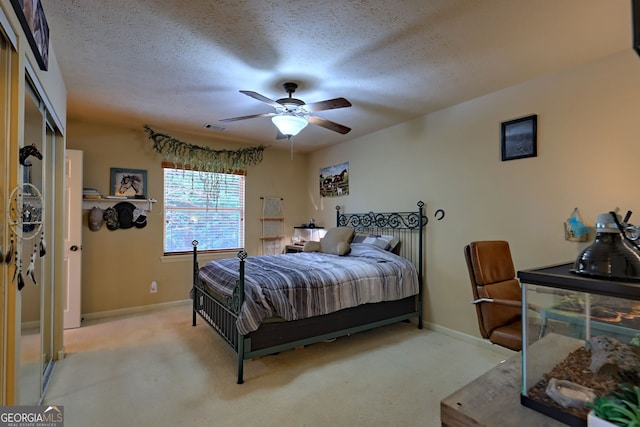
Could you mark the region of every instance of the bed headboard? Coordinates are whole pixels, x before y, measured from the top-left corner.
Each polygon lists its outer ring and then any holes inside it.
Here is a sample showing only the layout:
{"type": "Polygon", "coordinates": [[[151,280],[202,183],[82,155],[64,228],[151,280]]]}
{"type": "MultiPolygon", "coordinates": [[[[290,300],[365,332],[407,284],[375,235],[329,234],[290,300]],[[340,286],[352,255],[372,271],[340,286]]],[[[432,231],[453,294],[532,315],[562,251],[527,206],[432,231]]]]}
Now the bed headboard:
{"type": "Polygon", "coordinates": [[[357,233],[364,233],[378,235],[392,235],[400,240],[400,247],[398,254],[413,262],[417,269],[420,281],[422,282],[423,267],[424,231],[428,221],[424,211],[424,202],[418,201],[416,211],[378,213],[374,212],[360,213],[345,213],[341,211],[340,206],[336,206],[336,226],[341,227],[350,227],[355,229],[357,233]]]}

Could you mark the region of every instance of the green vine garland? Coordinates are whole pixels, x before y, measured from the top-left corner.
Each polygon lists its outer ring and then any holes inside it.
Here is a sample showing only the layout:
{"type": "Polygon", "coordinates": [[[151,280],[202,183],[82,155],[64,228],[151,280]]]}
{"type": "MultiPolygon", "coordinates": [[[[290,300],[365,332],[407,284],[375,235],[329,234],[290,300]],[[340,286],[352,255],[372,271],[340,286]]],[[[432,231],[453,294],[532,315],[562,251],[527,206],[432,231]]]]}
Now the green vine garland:
{"type": "Polygon", "coordinates": [[[236,150],[216,150],[187,143],[179,140],[168,135],[156,132],[146,125],[143,127],[153,142],[153,149],[175,164],[179,164],[183,167],[188,166],[197,170],[209,172],[223,173],[233,171],[244,170],[249,166],[260,164],[263,159],[263,153],[266,147],[262,145],[256,147],[244,148],[236,150]]]}

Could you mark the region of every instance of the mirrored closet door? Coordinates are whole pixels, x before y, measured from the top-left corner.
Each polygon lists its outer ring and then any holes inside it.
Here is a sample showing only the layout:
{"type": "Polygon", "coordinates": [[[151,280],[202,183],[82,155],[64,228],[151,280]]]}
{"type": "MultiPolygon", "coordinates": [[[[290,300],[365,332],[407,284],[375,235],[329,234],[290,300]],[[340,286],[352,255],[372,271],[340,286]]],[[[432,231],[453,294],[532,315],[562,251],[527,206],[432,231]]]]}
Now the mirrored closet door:
{"type": "Polygon", "coordinates": [[[12,198],[20,208],[22,221],[14,236],[15,244],[21,248],[17,266],[23,287],[19,293],[21,320],[20,356],[20,391],[19,404],[24,405],[40,404],[53,364],[53,266],[46,252],[46,241],[51,238],[51,233],[54,227],[53,216],[47,208],[54,203],[55,131],[47,118],[46,108],[31,85],[27,81],[25,95],[24,143],[20,151],[20,166],[22,177],[22,182],[12,198]]]}
{"type": "MultiPolygon", "coordinates": [[[[7,295],[8,269],[4,261],[5,251],[8,246],[6,216],[7,218],[6,205],[6,197],[9,192],[8,185],[8,157],[7,153],[9,149],[8,126],[8,118],[6,114],[4,117],[0,117],[0,150],[0,183],[0,211],[2,215],[0,219],[0,307],[4,313],[8,312],[7,307],[7,295]]],[[[10,89],[9,68],[10,61],[9,58],[10,52],[7,41],[5,40],[4,35],[0,32],[0,105],[8,105],[10,89]]],[[[6,366],[7,347],[5,339],[7,316],[0,316],[0,377],[5,371],[3,367],[6,366]]],[[[4,389],[0,389],[0,402],[4,402],[6,398],[4,389]]]]}

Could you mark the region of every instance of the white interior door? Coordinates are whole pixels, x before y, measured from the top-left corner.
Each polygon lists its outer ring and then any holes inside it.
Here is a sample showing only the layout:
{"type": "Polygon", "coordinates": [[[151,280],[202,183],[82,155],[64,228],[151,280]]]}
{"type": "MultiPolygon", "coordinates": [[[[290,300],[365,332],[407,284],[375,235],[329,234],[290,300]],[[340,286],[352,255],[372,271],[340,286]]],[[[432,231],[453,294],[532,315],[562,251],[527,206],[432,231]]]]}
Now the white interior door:
{"type": "Polygon", "coordinates": [[[64,306],[64,316],[63,323],[65,329],[81,327],[81,273],[82,251],[82,200],[83,178],[83,152],[78,150],[66,150],[65,159],[65,198],[66,202],[65,213],[65,243],[64,260],[66,281],[65,285],[64,306]]]}

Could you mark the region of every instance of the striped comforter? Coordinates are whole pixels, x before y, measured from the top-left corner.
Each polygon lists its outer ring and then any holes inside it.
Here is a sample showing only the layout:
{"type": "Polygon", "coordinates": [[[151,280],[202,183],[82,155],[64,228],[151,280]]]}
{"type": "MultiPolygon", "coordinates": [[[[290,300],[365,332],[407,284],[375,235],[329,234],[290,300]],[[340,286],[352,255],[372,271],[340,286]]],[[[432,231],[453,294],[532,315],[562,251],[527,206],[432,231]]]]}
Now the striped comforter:
{"type": "MultiPolygon", "coordinates": [[[[272,316],[278,316],[286,320],[296,320],[326,314],[362,304],[401,299],[418,293],[417,272],[410,261],[372,245],[364,244],[352,244],[350,255],[340,256],[315,252],[247,257],[245,267],[245,300],[238,315],[237,328],[242,335],[258,329],[262,321],[272,316]]],[[[200,268],[199,276],[211,291],[223,296],[231,295],[238,277],[239,261],[236,257],[209,262],[200,268]]]]}

